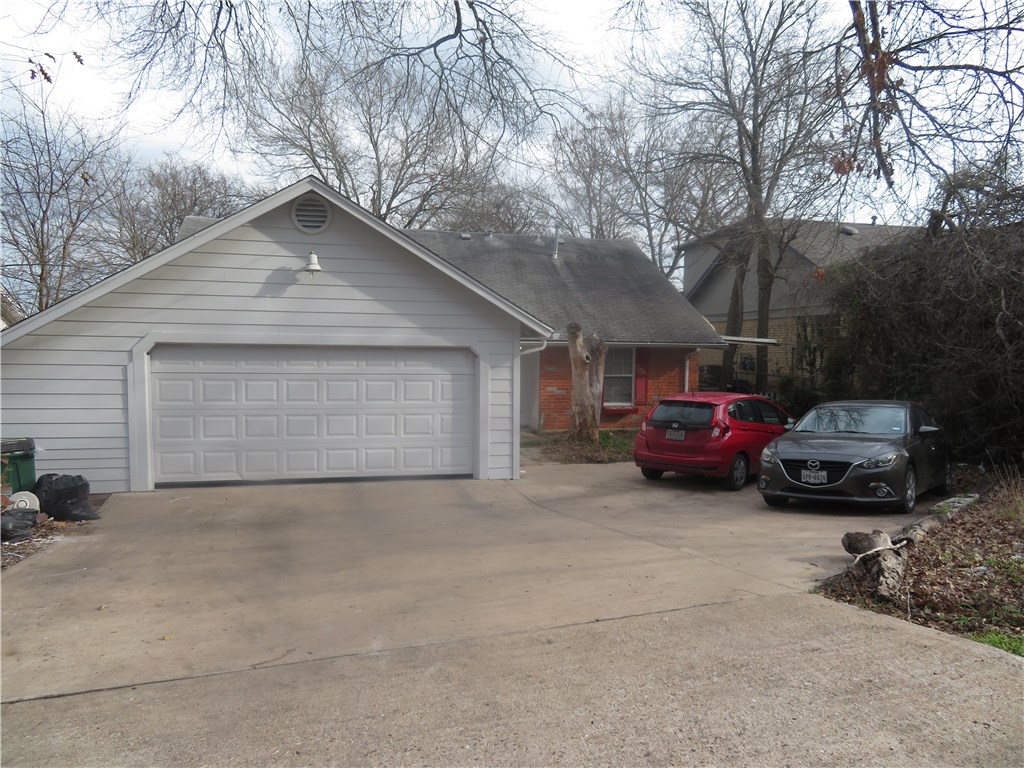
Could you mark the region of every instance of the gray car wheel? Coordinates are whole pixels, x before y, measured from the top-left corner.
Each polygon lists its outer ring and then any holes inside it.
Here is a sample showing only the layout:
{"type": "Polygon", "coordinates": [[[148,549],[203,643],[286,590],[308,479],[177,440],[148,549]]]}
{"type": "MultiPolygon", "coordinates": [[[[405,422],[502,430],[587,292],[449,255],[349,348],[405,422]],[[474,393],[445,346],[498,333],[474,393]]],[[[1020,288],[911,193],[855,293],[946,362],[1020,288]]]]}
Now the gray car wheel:
{"type": "Polygon", "coordinates": [[[908,514],[912,512],[916,504],[917,492],[917,488],[916,473],[913,466],[908,466],[906,470],[902,501],[899,506],[900,511],[908,514]]]}
{"type": "Polygon", "coordinates": [[[726,489],[733,491],[739,491],[745,486],[749,475],[749,466],[746,458],[743,454],[738,454],[731,463],[729,471],[723,479],[726,489]]]}

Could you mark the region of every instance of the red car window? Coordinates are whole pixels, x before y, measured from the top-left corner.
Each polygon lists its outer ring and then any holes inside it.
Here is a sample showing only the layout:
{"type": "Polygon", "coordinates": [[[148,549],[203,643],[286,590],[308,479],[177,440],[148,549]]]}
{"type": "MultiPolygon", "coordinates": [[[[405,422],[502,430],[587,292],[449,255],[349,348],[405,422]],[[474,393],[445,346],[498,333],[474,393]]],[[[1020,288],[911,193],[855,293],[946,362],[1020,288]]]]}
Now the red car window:
{"type": "Polygon", "coordinates": [[[787,423],[787,416],[772,404],[765,401],[756,400],[752,401],[759,412],[762,420],[765,424],[784,425],[787,423]]]}
{"type": "Polygon", "coordinates": [[[729,406],[729,411],[730,415],[739,420],[745,422],[756,422],[760,421],[759,415],[755,409],[754,401],[748,400],[737,400],[729,406]]]}

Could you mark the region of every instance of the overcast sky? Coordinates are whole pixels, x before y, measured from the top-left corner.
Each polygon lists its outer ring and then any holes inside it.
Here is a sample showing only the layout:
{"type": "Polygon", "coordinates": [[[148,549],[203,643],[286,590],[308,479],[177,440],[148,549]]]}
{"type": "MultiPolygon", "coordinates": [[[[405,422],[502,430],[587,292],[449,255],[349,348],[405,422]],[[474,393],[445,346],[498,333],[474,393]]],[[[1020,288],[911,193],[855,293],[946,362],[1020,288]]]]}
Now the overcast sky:
{"type": "MultiPolygon", "coordinates": [[[[44,61],[54,75],[54,83],[48,87],[51,100],[85,119],[101,122],[123,119],[128,137],[144,156],[158,157],[168,151],[195,158],[209,156],[209,147],[198,132],[184,121],[168,126],[169,120],[181,106],[179,94],[171,92],[150,92],[122,114],[120,106],[131,75],[114,67],[114,52],[104,50],[102,30],[85,16],[82,4],[69,0],[63,21],[46,34],[35,33],[36,24],[44,17],[51,0],[4,0],[0,9],[0,25],[6,45],[2,56],[5,75],[23,81],[28,66],[24,59],[34,50],[52,54],[58,62],[44,61]],[[78,64],[71,54],[75,50],[84,57],[84,65],[78,64]]],[[[583,72],[614,64],[609,59],[624,43],[626,36],[612,28],[612,19],[618,0],[561,0],[557,2],[532,2],[526,4],[531,20],[551,33],[543,42],[589,62],[583,66],[583,72]]],[[[224,170],[235,170],[233,159],[219,155],[218,160],[227,166],[224,170]]]]}

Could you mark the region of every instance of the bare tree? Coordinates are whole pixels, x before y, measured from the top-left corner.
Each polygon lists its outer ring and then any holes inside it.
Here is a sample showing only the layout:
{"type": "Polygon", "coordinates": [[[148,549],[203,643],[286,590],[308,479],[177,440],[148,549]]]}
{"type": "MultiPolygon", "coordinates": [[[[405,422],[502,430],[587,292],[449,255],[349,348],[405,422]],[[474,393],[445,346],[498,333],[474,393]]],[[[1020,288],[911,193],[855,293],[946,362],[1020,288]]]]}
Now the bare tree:
{"type": "Polygon", "coordinates": [[[608,145],[614,165],[626,180],[631,193],[625,214],[632,227],[632,236],[644,245],[652,260],[666,276],[673,277],[682,265],[679,246],[685,241],[722,227],[742,212],[742,189],[733,170],[719,164],[699,162],[695,158],[698,143],[694,137],[706,135],[715,126],[704,126],[696,119],[684,115],[676,120],[669,120],[640,104],[625,102],[607,114],[609,120],[608,145]]]}
{"type": "Polygon", "coordinates": [[[550,226],[554,204],[541,184],[534,182],[517,182],[503,181],[500,177],[484,182],[481,186],[469,189],[453,198],[448,208],[439,212],[436,223],[441,228],[452,231],[480,231],[513,234],[536,234],[546,231],[550,226]]]}
{"type": "MultiPolygon", "coordinates": [[[[767,336],[772,289],[786,241],[794,237],[793,226],[798,220],[835,208],[838,196],[834,178],[819,171],[836,151],[838,139],[829,135],[840,101],[828,91],[831,60],[827,32],[822,25],[820,9],[814,0],[756,2],[743,0],[723,5],[711,0],[685,0],[676,5],[690,34],[675,53],[663,55],[647,68],[648,75],[663,97],[656,105],[664,114],[696,116],[716,141],[681,153],[680,160],[728,169],[742,182],[745,225],[731,243],[729,260],[734,269],[735,281],[726,334],[741,335],[743,285],[752,262],[758,279],[757,334],[767,336]]],[[[767,388],[767,349],[758,348],[756,387],[767,388]]],[[[732,351],[723,359],[723,378],[732,379],[732,351]]]]}
{"type": "Polygon", "coordinates": [[[412,76],[431,83],[438,97],[454,105],[470,101],[488,106],[505,125],[523,126],[552,105],[551,94],[535,85],[537,60],[562,61],[533,41],[540,38],[523,17],[520,4],[509,0],[362,0],[317,4],[295,0],[238,2],[230,0],[146,0],[139,2],[93,0],[92,9],[110,26],[112,46],[135,73],[132,97],[154,81],[184,93],[187,106],[205,115],[227,115],[236,97],[263,76],[268,66],[292,62],[301,68],[311,55],[345,51],[369,72],[390,61],[412,76]]]}
{"type": "Polygon", "coordinates": [[[108,272],[93,256],[94,232],[89,226],[119,182],[123,167],[119,160],[120,136],[117,132],[103,135],[90,133],[70,115],[48,107],[45,95],[35,102],[25,89],[18,89],[4,105],[2,173],[3,186],[2,235],[3,286],[23,307],[39,311],[103,278],[108,272]]]}
{"type": "Polygon", "coordinates": [[[205,164],[169,156],[149,166],[136,166],[126,163],[126,171],[118,180],[118,184],[102,207],[102,215],[94,218],[96,257],[113,272],[142,260],[173,244],[183,221],[188,216],[222,218],[265,196],[267,191],[256,188],[243,180],[211,169],[205,164]]]}
{"type": "Polygon", "coordinates": [[[940,177],[1018,143],[1024,127],[1024,4],[1021,0],[962,2],[951,0],[900,0],[884,3],[849,0],[852,22],[838,45],[833,90],[843,101],[847,119],[843,130],[850,140],[848,151],[836,158],[836,170],[842,173],[865,172],[881,178],[892,188],[898,165],[911,172],[919,168],[940,177]]]}
{"type": "Polygon", "coordinates": [[[290,65],[282,72],[269,72],[236,99],[244,128],[238,139],[265,162],[275,176],[315,174],[378,217],[402,227],[422,226],[448,207],[453,199],[480,185],[491,173],[494,149],[476,138],[484,131],[470,108],[456,112],[420,75],[399,71],[393,61],[352,75],[347,55],[310,54],[304,67],[290,65]]]}
{"type": "Polygon", "coordinates": [[[575,122],[555,132],[552,144],[553,166],[553,186],[557,190],[560,206],[558,223],[575,236],[605,239],[628,236],[630,225],[626,211],[630,208],[631,189],[628,180],[617,166],[609,146],[610,123],[601,113],[591,112],[584,121],[575,122]]]}
{"type": "Polygon", "coordinates": [[[1004,226],[1024,221],[1024,151],[1019,147],[998,150],[987,162],[966,166],[940,180],[932,197],[928,228],[935,235],[940,228],[964,232],[979,228],[1004,226]]]}
{"type": "Polygon", "coordinates": [[[630,97],[625,88],[588,112],[586,121],[557,133],[554,144],[556,184],[561,193],[560,223],[570,231],[597,237],[629,237],[640,243],[666,276],[672,277],[681,266],[678,246],[684,241],[724,225],[742,210],[739,181],[729,170],[714,164],[696,162],[691,158],[696,148],[693,136],[707,136],[707,129],[684,117],[669,119],[630,97]],[[691,156],[683,160],[688,148],[691,156]]]}

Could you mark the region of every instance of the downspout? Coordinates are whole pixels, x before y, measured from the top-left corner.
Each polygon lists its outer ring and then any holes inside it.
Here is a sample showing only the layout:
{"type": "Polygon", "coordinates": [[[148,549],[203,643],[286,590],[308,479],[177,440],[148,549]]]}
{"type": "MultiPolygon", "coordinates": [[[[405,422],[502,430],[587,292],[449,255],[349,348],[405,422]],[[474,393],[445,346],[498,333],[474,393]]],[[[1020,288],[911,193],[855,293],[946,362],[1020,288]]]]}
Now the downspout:
{"type": "Polygon", "coordinates": [[[691,358],[701,352],[699,347],[685,356],[685,360],[684,373],[685,377],[684,384],[684,392],[690,392],[690,376],[691,358]]]}
{"type": "Polygon", "coordinates": [[[534,347],[530,347],[525,349],[521,348],[520,351],[520,356],[529,354],[538,353],[546,349],[549,340],[544,338],[541,342],[540,346],[534,347]]]}

